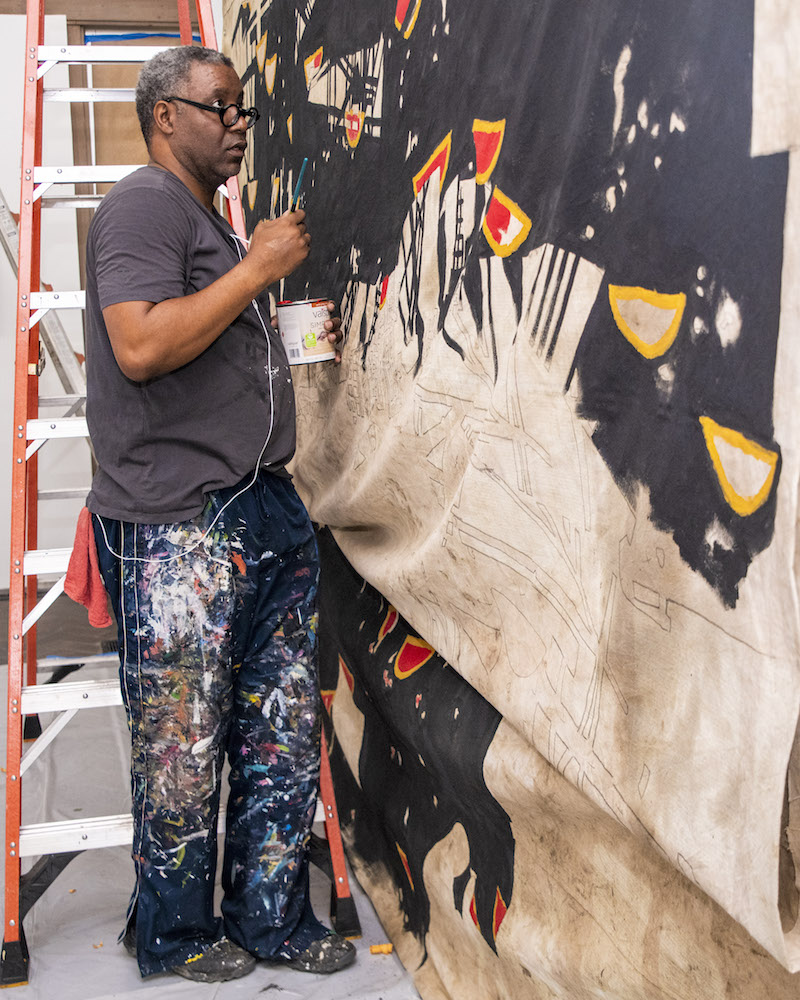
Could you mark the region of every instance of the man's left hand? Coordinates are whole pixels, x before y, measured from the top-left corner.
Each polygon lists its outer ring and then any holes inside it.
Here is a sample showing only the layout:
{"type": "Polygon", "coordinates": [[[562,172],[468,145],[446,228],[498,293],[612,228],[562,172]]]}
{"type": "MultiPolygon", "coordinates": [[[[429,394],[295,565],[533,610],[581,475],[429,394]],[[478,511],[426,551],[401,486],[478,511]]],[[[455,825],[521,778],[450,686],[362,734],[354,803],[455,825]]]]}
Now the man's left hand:
{"type": "MultiPolygon", "coordinates": [[[[343,335],[341,328],[341,318],[338,314],[336,304],[332,301],[327,301],[327,307],[330,314],[330,319],[325,321],[326,338],[334,345],[335,351],[334,363],[337,364],[341,363],[341,351],[340,347],[343,335]]],[[[275,315],[271,317],[271,325],[278,331],[278,317],[275,315]]]]}
{"type": "Polygon", "coordinates": [[[341,318],[338,314],[336,304],[332,301],[328,301],[327,307],[331,317],[325,322],[326,335],[329,342],[333,344],[336,352],[334,362],[338,365],[341,361],[341,351],[340,347],[343,335],[341,328],[341,318]]]}

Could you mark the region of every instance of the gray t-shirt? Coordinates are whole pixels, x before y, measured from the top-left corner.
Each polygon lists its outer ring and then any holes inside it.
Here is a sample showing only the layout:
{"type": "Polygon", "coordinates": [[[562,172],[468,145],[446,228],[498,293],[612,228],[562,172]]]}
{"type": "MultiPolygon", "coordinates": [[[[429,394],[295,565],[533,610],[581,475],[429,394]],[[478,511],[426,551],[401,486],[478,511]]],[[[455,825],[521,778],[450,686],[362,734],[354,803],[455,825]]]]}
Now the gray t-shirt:
{"type": "Polygon", "coordinates": [[[295,405],[290,373],[281,339],[269,322],[269,298],[265,291],[257,301],[267,334],[252,304],[201,355],[175,372],[140,383],[125,378],[115,360],[102,314],[104,307],[126,301],[158,302],[200,291],[229,271],[240,260],[230,226],[215,212],[208,212],[174,174],[148,165],[117,183],[96,212],[90,228],[87,247],[86,329],[87,337],[87,420],[98,466],[86,504],[93,513],[137,523],[166,523],[190,519],[202,509],[205,493],[235,484],[254,469],[266,438],[270,436],[260,465],[280,472],[292,456],[295,446],[295,405]]]}

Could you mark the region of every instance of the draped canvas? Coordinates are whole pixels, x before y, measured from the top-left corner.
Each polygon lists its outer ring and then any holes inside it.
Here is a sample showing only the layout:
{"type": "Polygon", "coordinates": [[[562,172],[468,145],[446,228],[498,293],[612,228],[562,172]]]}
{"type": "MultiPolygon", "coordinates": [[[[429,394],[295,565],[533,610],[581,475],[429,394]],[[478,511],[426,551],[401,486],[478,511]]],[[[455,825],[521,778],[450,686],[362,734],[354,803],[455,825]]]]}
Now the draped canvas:
{"type": "MultiPolygon", "coordinates": [[[[493,949],[465,906],[455,909],[443,841],[406,860],[446,919],[413,938],[424,948],[423,996],[445,945],[494,980],[504,928],[538,923],[545,953],[569,954],[575,927],[519,893],[534,868],[550,886],[562,867],[618,889],[599,922],[638,943],[627,959],[653,986],[649,995],[632,979],[609,985],[591,954],[566,976],[545,963],[529,971],[538,996],[603,995],[626,997],[684,995],[662,974],[665,953],[686,950],[725,970],[720,951],[739,938],[731,917],[788,969],[798,969],[795,807],[798,621],[794,561],[798,459],[793,423],[798,371],[792,336],[798,317],[796,110],[790,98],[798,17],[776,1],[719,6],[708,0],[532,4],[413,2],[316,3],[227,5],[225,39],[245,82],[245,101],[263,112],[241,180],[250,219],[286,210],[303,156],[310,157],[303,188],[314,242],[309,265],[283,284],[281,298],[328,295],[342,302],[346,340],[343,364],[295,369],[300,443],[293,471],[314,519],[329,526],[347,561],[499,716],[482,765],[487,787],[510,820],[515,890],[493,949]],[[528,812],[542,809],[541,782],[553,817],[565,813],[579,860],[541,848],[528,812]],[[696,922],[641,938],[655,898],[665,908],[692,906],[696,922]],[[477,930],[487,951],[467,945],[477,930]]],[[[359,711],[332,713],[344,757],[356,778],[370,768],[359,711]]],[[[761,959],[740,959],[742,976],[780,997],[793,981],[761,959]]],[[[377,899],[408,891],[372,866],[365,874],[377,899]]],[[[590,893],[569,904],[599,920],[599,896],[590,893]]]]}

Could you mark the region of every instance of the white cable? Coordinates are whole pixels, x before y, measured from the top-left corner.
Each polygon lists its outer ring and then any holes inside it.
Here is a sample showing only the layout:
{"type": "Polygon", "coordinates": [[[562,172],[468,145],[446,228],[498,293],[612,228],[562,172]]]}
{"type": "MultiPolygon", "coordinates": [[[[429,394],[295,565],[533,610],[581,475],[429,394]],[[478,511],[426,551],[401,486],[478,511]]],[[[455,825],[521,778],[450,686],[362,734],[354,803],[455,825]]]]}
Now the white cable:
{"type": "MultiPolygon", "coordinates": [[[[179,553],[171,556],[127,557],[113,550],[108,539],[102,514],[98,517],[107,550],[114,556],[124,562],[168,562],[183,558],[203,543],[227,507],[247,491],[255,484],[264,454],[271,438],[274,427],[274,395],[272,373],[272,347],[270,338],[256,299],[251,301],[263,329],[267,346],[267,372],[269,387],[270,417],[268,431],[257,460],[252,478],[249,483],[235,494],[221,507],[208,527],[197,541],[179,553]]],[[[249,241],[231,233],[240,263],[243,258],[238,244],[242,243],[249,248],[249,241]]]]}

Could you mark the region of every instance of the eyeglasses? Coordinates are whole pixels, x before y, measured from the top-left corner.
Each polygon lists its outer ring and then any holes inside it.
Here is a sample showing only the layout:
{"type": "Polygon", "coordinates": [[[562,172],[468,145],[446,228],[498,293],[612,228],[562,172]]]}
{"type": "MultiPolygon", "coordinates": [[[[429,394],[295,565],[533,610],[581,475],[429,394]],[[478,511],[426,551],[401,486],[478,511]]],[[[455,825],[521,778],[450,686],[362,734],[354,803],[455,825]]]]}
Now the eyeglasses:
{"type": "Polygon", "coordinates": [[[168,102],[178,101],[205,110],[213,112],[218,115],[223,126],[227,128],[233,127],[241,118],[245,118],[246,128],[250,129],[260,117],[259,111],[255,108],[246,109],[237,104],[230,104],[223,107],[204,104],[184,98],[174,96],[162,99],[168,102]]]}

